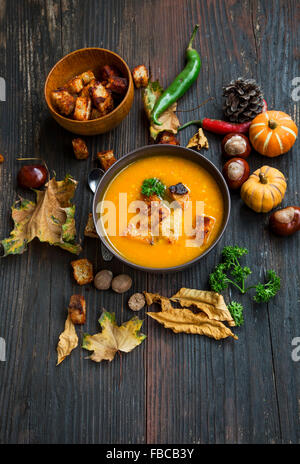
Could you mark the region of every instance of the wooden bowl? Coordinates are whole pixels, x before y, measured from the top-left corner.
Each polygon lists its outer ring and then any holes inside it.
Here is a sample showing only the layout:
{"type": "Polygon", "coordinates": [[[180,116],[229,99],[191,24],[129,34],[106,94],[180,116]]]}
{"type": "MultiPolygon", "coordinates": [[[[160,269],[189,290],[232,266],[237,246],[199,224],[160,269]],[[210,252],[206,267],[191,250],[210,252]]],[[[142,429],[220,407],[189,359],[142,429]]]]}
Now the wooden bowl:
{"type": "Polygon", "coordinates": [[[49,110],[54,119],[64,128],[73,133],[83,135],[94,135],[107,132],[119,125],[129,112],[133,103],[134,91],[134,86],[130,70],[127,64],[120,56],[113,52],[102,48],[85,48],[74,51],[62,58],[51,70],[46,80],[44,89],[45,99],[49,110]],[[129,83],[127,92],[119,105],[110,113],[100,118],[86,121],[77,121],[63,116],[57,112],[51,101],[51,92],[56,89],[65,85],[69,80],[85,71],[92,70],[97,78],[101,69],[105,64],[112,65],[118,68],[123,77],[127,78],[129,83]]]}
{"type": "Polygon", "coordinates": [[[176,272],[185,269],[191,265],[197,263],[213,249],[219,241],[224,233],[230,217],[231,202],[229,190],[225,180],[221,173],[213,163],[201,154],[193,150],[184,147],[164,144],[154,144],[139,148],[129,153],[118,160],[105,172],[98,185],[94,196],[93,205],[93,218],[95,227],[98,234],[103,243],[115,257],[124,263],[138,270],[156,273],[176,272]],[[97,212],[97,204],[102,200],[107,188],[114,178],[126,167],[131,163],[145,157],[154,156],[176,156],[193,161],[205,169],[213,176],[219,187],[223,198],[224,206],[224,214],[221,229],[218,235],[208,248],[200,255],[192,260],[177,266],[170,267],[158,268],[143,266],[133,263],[120,254],[112,245],[108,239],[101,225],[99,227],[99,215],[97,212]]]}

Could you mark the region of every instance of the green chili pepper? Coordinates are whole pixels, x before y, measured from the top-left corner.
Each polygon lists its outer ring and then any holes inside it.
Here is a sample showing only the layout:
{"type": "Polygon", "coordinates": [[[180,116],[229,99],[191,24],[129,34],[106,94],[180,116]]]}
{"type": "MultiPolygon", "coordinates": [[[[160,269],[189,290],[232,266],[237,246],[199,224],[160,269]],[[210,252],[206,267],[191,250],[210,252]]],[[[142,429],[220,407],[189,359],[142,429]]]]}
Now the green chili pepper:
{"type": "Polygon", "coordinates": [[[199,27],[198,23],[194,28],[186,53],[187,64],[184,69],[175,79],[166,90],[165,90],[157,101],[152,112],[152,120],[154,124],[161,125],[161,124],[158,120],[159,116],[170,106],[183,96],[197,78],[199,74],[201,66],[201,60],[197,51],[192,48],[192,43],[199,27]]]}

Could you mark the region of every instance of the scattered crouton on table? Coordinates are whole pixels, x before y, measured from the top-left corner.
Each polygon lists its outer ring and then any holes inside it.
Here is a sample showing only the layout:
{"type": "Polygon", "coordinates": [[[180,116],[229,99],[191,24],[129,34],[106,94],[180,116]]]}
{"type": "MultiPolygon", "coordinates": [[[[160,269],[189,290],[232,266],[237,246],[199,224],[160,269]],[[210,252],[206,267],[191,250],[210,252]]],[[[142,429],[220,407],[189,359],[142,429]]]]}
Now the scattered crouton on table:
{"type": "Polygon", "coordinates": [[[135,85],[138,88],[143,87],[147,87],[149,80],[149,76],[148,71],[145,65],[139,65],[132,70],[132,74],[135,85]]]}
{"type": "Polygon", "coordinates": [[[93,281],[93,264],[87,259],[80,259],[71,262],[71,265],[73,269],[73,272],[74,278],[79,285],[84,285],[89,283],[93,281]]]}
{"type": "Polygon", "coordinates": [[[76,158],[81,160],[83,159],[87,159],[89,155],[88,149],[86,144],[85,141],[80,138],[76,138],[72,140],[72,142],[74,153],[76,158]]]}
{"type": "Polygon", "coordinates": [[[116,162],[116,159],[112,150],[107,150],[109,151],[98,152],[96,156],[100,163],[103,169],[106,171],[116,162]]]}

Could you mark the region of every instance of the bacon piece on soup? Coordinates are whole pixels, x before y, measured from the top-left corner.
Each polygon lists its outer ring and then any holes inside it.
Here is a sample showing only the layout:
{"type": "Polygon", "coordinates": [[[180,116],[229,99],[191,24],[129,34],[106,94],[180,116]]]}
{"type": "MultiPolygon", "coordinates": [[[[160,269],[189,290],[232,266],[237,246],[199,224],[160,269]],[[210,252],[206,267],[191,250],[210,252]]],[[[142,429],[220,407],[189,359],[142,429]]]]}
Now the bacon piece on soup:
{"type": "Polygon", "coordinates": [[[169,189],[170,194],[173,200],[177,202],[183,210],[187,207],[187,203],[186,203],[189,199],[189,190],[184,184],[180,183],[178,183],[178,184],[170,186],[169,189]]]}
{"type": "Polygon", "coordinates": [[[63,89],[58,89],[54,91],[52,91],[51,96],[52,101],[55,106],[60,113],[67,116],[71,114],[73,112],[75,105],[76,100],[74,96],[70,94],[67,90],[62,88],[63,89]]]}
{"type": "Polygon", "coordinates": [[[109,151],[98,152],[96,156],[100,163],[103,169],[106,171],[116,162],[116,159],[112,150],[107,150],[109,151]]]}
{"type": "Polygon", "coordinates": [[[78,97],[76,100],[75,108],[73,117],[75,118],[73,119],[80,121],[84,121],[89,120],[91,112],[92,107],[91,100],[89,97],[78,97]]]}
{"type": "Polygon", "coordinates": [[[89,92],[91,97],[93,101],[94,106],[98,109],[102,116],[106,114],[112,110],[114,106],[113,100],[111,94],[100,82],[96,82],[93,86],[90,87],[89,92]]]}

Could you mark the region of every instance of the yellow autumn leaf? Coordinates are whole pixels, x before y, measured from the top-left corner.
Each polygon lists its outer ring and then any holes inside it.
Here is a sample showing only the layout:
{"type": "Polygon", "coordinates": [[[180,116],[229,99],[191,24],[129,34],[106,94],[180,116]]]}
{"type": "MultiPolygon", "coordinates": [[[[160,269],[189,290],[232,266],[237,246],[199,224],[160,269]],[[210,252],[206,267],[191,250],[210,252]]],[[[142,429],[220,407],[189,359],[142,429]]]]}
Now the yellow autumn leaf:
{"type": "Polygon", "coordinates": [[[201,310],[207,315],[209,319],[222,321],[226,321],[230,326],[235,326],[235,323],[225,303],[223,296],[215,292],[211,291],[206,291],[194,289],[182,288],[169,299],[172,301],[178,302],[182,307],[189,307],[194,306],[201,310]]]}
{"type": "Polygon", "coordinates": [[[4,251],[4,256],[11,254],[21,254],[27,249],[27,245],[36,237],[42,242],[47,242],[51,245],[55,245],[73,253],[79,254],[81,250],[80,245],[75,242],[76,233],[75,224],[75,206],[70,202],[74,195],[77,183],[71,176],[67,175],[63,181],[57,181],[54,177],[47,183],[44,190],[36,190],[36,202],[23,199],[14,203],[12,207],[12,218],[14,222],[14,228],[8,238],[1,241],[4,251]]]}
{"type": "Polygon", "coordinates": [[[61,333],[57,347],[57,351],[58,355],[57,364],[58,365],[71,353],[73,349],[77,347],[78,343],[78,337],[75,330],[75,326],[71,320],[69,314],[65,323],[65,330],[61,333]]]}
{"type": "Polygon", "coordinates": [[[174,134],[177,134],[180,123],[175,113],[177,107],[177,103],[172,104],[158,119],[161,125],[156,125],[152,123],[151,118],[151,114],[155,104],[158,99],[163,92],[163,90],[158,81],[152,82],[150,81],[146,87],[143,92],[143,102],[145,111],[150,122],[150,135],[155,141],[160,132],[167,131],[174,134]]]}
{"type": "Polygon", "coordinates": [[[99,321],[103,332],[92,335],[85,334],[84,337],[82,346],[83,348],[93,352],[89,358],[96,362],[100,362],[104,360],[112,361],[118,350],[127,353],[131,351],[143,341],[147,336],[139,332],[143,322],[136,317],[134,317],[120,326],[117,326],[114,313],[104,311],[99,321]]]}
{"type": "Polygon", "coordinates": [[[202,313],[195,314],[187,308],[179,309],[172,308],[165,311],[157,312],[148,312],[147,314],[165,327],[174,331],[172,332],[178,333],[182,332],[190,334],[206,335],[211,338],[218,340],[226,338],[230,336],[235,339],[239,339],[236,335],[220,321],[212,320],[207,317],[206,314],[202,313]]]}
{"type": "Polygon", "coordinates": [[[187,147],[188,148],[196,148],[197,150],[201,150],[201,148],[205,148],[207,149],[209,148],[209,144],[207,139],[206,136],[205,136],[202,128],[199,128],[198,132],[190,139],[188,144],[187,147]]]}

